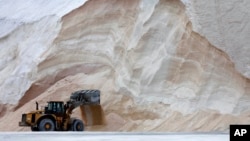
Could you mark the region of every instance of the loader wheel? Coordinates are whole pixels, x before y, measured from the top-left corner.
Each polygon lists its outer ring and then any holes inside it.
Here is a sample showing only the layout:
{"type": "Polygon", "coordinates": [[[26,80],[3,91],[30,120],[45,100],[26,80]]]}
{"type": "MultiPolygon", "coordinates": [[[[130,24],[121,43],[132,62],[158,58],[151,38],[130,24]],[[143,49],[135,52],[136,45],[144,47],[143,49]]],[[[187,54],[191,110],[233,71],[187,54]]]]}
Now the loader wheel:
{"type": "Polygon", "coordinates": [[[39,124],[38,129],[39,127],[39,131],[55,131],[55,124],[51,119],[45,118],[46,119],[42,119],[39,124]]]}
{"type": "Polygon", "coordinates": [[[84,131],[84,125],[82,121],[78,119],[75,119],[73,122],[72,127],[72,131],[84,131]]]}

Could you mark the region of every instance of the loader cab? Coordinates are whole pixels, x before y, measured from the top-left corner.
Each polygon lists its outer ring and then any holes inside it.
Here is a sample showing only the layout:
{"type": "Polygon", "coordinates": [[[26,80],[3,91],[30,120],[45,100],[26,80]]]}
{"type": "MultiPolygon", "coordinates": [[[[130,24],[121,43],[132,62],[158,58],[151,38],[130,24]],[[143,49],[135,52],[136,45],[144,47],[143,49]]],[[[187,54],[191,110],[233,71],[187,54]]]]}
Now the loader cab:
{"type": "Polygon", "coordinates": [[[45,114],[55,114],[59,116],[61,116],[59,115],[63,116],[65,108],[64,110],[64,102],[60,101],[49,101],[47,106],[45,108],[45,114]]]}

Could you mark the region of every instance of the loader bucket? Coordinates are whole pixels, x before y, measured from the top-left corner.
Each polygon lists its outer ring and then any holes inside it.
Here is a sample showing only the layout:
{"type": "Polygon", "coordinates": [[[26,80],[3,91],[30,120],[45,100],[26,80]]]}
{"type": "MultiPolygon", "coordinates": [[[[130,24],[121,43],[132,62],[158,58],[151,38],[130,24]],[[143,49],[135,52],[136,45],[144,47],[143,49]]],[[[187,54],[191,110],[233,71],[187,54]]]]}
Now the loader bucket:
{"type": "Polygon", "coordinates": [[[102,108],[101,105],[82,105],[80,106],[81,112],[81,114],[82,118],[86,125],[90,126],[97,125],[104,125],[106,121],[105,120],[105,116],[102,108]]]}
{"type": "Polygon", "coordinates": [[[81,91],[77,91],[71,94],[70,99],[72,101],[76,102],[80,102],[84,104],[85,105],[96,104],[100,104],[100,91],[98,90],[79,90],[81,91]]]}

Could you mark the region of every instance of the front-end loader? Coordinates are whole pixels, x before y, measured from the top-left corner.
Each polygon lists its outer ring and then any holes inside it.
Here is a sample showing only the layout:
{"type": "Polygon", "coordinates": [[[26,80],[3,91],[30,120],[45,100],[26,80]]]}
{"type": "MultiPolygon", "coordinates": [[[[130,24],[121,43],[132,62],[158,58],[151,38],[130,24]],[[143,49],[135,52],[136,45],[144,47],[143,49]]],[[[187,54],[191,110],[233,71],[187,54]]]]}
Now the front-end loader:
{"type": "MultiPolygon", "coordinates": [[[[100,91],[98,90],[81,90],[72,93],[69,100],[65,103],[62,101],[49,101],[47,105],[44,109],[40,110],[37,108],[39,107],[37,101],[36,104],[36,111],[35,111],[28,113],[22,114],[22,118],[20,122],[19,121],[19,126],[30,126],[32,131],[83,131],[84,129],[84,124],[81,119],[72,118],[71,116],[72,112],[76,107],[83,106],[92,106],[97,107],[101,110],[100,101],[100,91]]],[[[103,116],[101,112],[98,113],[100,114],[95,114],[95,116],[99,116],[98,120],[103,120],[103,116]]],[[[103,122],[99,122],[97,123],[101,123],[103,122]]],[[[89,113],[84,112],[87,114],[89,113]]]]}

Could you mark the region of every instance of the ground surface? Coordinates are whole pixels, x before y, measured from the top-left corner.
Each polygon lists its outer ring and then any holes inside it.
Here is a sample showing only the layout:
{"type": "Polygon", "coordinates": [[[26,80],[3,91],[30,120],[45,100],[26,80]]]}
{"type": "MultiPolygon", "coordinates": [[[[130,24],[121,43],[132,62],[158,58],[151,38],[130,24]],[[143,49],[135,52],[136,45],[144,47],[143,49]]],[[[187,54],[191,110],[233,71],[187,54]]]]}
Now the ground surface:
{"type": "Polygon", "coordinates": [[[229,140],[229,136],[228,134],[220,133],[128,133],[122,132],[124,133],[118,132],[94,132],[96,133],[90,132],[59,132],[61,133],[55,132],[49,132],[51,133],[45,132],[3,132],[1,133],[0,134],[0,140],[8,141],[12,141],[16,140],[21,141],[33,141],[34,139],[37,141],[43,141],[47,139],[54,141],[86,141],[84,140],[93,141],[108,141],[112,140],[119,141],[123,141],[127,140],[132,141],[150,141],[154,140],[161,141],[227,141],[229,140]]]}

